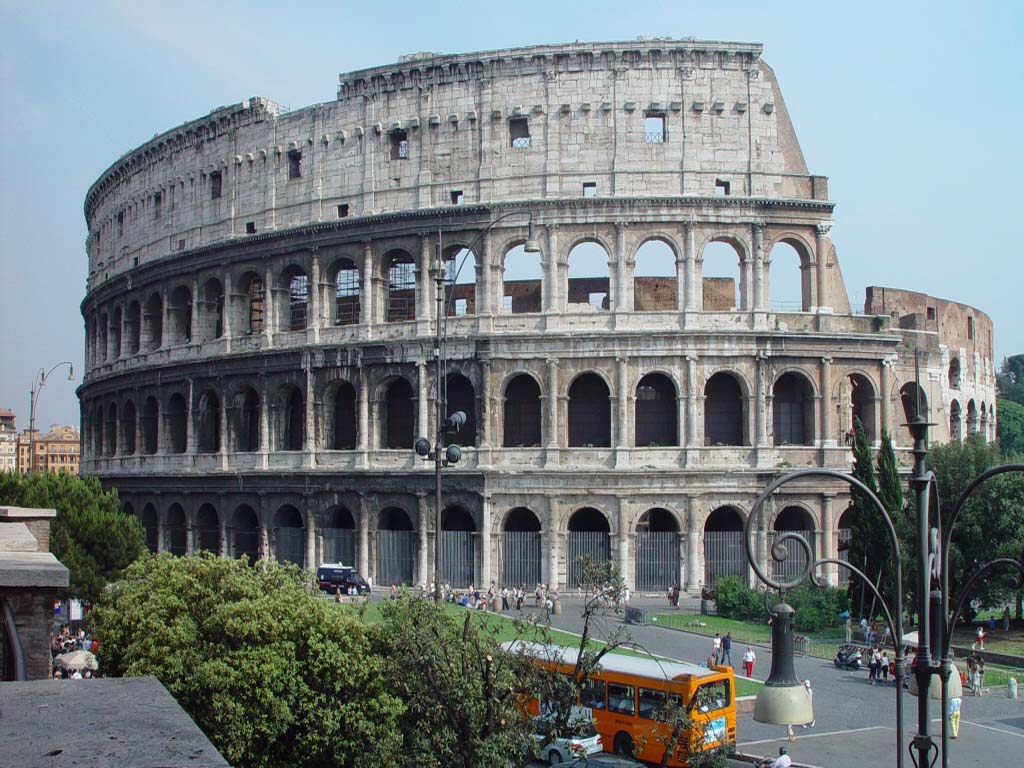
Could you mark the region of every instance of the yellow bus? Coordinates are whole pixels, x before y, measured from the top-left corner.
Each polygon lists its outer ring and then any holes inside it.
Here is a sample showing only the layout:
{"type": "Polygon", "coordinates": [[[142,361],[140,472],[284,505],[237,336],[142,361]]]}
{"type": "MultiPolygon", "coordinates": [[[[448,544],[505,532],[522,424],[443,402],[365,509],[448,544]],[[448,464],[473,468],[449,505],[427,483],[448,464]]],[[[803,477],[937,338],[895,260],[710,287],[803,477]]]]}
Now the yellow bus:
{"type": "MultiPolygon", "coordinates": [[[[659,764],[671,739],[673,727],[663,721],[666,709],[688,713],[692,726],[680,735],[666,765],[677,767],[688,766],[688,754],[724,746],[733,747],[736,741],[736,716],[733,669],[727,666],[708,668],[689,663],[610,653],[601,658],[599,667],[589,678],[579,694],[580,714],[592,716],[605,750],[659,764]]],[[[534,657],[546,668],[560,674],[572,675],[577,661],[579,649],[567,647],[515,641],[503,644],[511,652],[522,652],[534,657]]],[[[539,711],[540,703],[534,702],[533,707],[539,711]]]]}

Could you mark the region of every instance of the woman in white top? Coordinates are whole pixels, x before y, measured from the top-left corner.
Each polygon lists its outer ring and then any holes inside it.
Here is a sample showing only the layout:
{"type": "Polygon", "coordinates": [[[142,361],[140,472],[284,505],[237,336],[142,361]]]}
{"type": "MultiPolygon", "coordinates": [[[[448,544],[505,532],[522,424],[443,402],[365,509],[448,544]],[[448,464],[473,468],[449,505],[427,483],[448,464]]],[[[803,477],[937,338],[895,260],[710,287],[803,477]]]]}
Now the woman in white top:
{"type": "Polygon", "coordinates": [[[746,678],[747,677],[752,679],[754,666],[756,661],[756,656],[752,647],[748,645],[743,657],[746,678]]]}

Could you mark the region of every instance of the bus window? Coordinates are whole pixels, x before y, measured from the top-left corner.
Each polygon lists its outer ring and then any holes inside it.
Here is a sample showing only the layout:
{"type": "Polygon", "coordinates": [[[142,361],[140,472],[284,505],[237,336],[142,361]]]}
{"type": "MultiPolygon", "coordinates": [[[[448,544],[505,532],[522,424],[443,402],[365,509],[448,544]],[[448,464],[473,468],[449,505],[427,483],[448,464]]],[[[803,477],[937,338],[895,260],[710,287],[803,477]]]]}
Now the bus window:
{"type": "Polygon", "coordinates": [[[588,679],[582,688],[580,694],[580,700],[581,706],[590,708],[594,710],[603,710],[606,708],[605,695],[605,682],[600,680],[588,679]]]}
{"type": "Polygon", "coordinates": [[[609,710],[618,713],[631,715],[635,715],[635,692],[633,687],[614,683],[608,683],[608,700],[609,710]]]}
{"type": "Polygon", "coordinates": [[[694,697],[694,706],[698,711],[703,713],[724,708],[731,702],[729,680],[719,680],[699,686],[694,697]]]}
{"type": "Polygon", "coordinates": [[[643,688],[639,688],[638,693],[638,713],[640,718],[655,720],[661,719],[665,710],[666,698],[666,692],[643,688]]]}

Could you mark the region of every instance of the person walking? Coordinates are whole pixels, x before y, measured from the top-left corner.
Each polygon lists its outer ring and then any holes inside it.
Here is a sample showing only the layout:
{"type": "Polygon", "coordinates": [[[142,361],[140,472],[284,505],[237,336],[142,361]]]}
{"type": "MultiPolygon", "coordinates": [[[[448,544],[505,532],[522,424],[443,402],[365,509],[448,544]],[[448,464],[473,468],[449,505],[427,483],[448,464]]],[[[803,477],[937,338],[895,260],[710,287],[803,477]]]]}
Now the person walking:
{"type": "Polygon", "coordinates": [[[743,661],[746,677],[751,678],[753,677],[753,671],[756,660],[756,656],[752,647],[749,644],[743,656],[743,661]]]}
{"type": "Polygon", "coordinates": [[[501,593],[502,607],[502,611],[509,611],[509,591],[506,585],[502,587],[501,593]]]}
{"type": "Polygon", "coordinates": [[[719,632],[718,634],[717,631],[713,641],[713,653],[716,667],[720,662],[721,653],[722,649],[722,639],[719,632]]]}
{"type": "Polygon", "coordinates": [[[983,657],[979,655],[976,669],[976,673],[978,678],[978,687],[977,694],[979,697],[983,695],[984,685],[985,661],[983,657]]]}
{"type": "MultiPolygon", "coordinates": [[[[813,711],[813,692],[810,679],[805,679],[803,684],[807,692],[808,697],[809,701],[812,705],[812,713],[813,711]]],[[[803,724],[802,728],[814,727],[815,723],[814,719],[809,723],[803,724]]]]}
{"type": "Polygon", "coordinates": [[[845,629],[845,643],[848,645],[852,642],[852,623],[851,618],[847,616],[844,627],[845,629]]]}
{"type": "Polygon", "coordinates": [[[889,674],[890,666],[889,659],[885,650],[883,650],[880,659],[880,668],[881,676],[884,682],[887,683],[889,674]]]}
{"type": "Polygon", "coordinates": [[[958,738],[962,704],[961,697],[949,697],[948,706],[948,715],[950,728],[953,740],[958,738]]]}
{"type": "Polygon", "coordinates": [[[731,657],[731,648],[732,644],[731,631],[729,631],[722,640],[721,647],[721,656],[722,664],[728,664],[731,668],[733,664],[731,657]]]}
{"type": "Polygon", "coordinates": [[[546,619],[550,622],[551,615],[553,607],[553,602],[549,595],[548,597],[545,598],[545,603],[544,603],[546,614],[546,619]]]}

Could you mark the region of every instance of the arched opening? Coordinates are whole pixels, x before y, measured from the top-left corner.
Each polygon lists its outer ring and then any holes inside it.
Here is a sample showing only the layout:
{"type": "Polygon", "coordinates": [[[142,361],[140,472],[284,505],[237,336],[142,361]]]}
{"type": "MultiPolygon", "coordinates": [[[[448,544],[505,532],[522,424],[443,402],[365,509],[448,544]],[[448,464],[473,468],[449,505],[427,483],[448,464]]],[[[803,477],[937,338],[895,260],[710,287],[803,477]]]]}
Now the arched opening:
{"type": "Polygon", "coordinates": [[[259,396],[254,389],[247,387],[235,396],[236,403],[234,424],[235,444],[235,452],[255,452],[260,450],[260,411],[261,405],[259,396]]]}
{"type": "Polygon", "coordinates": [[[702,286],[704,311],[732,311],[746,308],[742,299],[743,290],[742,277],[740,269],[741,252],[732,243],[721,241],[714,241],[707,244],[702,253],[702,286]]]}
{"type": "Polygon", "coordinates": [[[145,539],[146,545],[151,553],[157,553],[159,550],[160,530],[158,514],[155,507],[152,503],[147,503],[143,509],[140,521],[145,533],[145,539]]]}
{"type": "Polygon", "coordinates": [[[350,450],[356,448],[357,442],[357,432],[356,391],[350,382],[341,382],[336,388],[333,399],[332,418],[332,432],[329,446],[335,450],[350,450]]]}
{"type": "Polygon", "coordinates": [[[669,244],[661,240],[648,240],[636,251],[633,287],[634,311],[670,311],[678,308],[677,255],[669,244]]]}
{"type": "Polygon", "coordinates": [[[336,264],[333,281],[335,298],[333,309],[333,322],[336,326],[356,324],[360,321],[361,307],[361,285],[359,269],[351,259],[343,258],[336,264]]]}
{"type": "Polygon", "coordinates": [[[948,372],[949,389],[959,389],[961,384],[961,365],[958,357],[953,357],[950,362],[948,372]]]}
{"type": "Polygon", "coordinates": [[[238,318],[237,327],[242,334],[250,335],[262,333],[265,327],[265,292],[263,280],[256,274],[252,272],[244,273],[239,282],[240,292],[244,298],[241,307],[241,314],[238,318]]]}
{"type": "Polygon", "coordinates": [[[205,341],[219,338],[223,335],[225,306],[224,301],[224,292],[221,283],[215,278],[210,278],[205,282],[202,292],[202,300],[200,307],[201,340],[205,341]]]}
{"type": "MultiPolygon", "coordinates": [[[[813,560],[816,549],[814,520],[806,510],[797,506],[787,506],[780,511],[775,520],[773,541],[781,533],[792,531],[800,532],[810,546],[813,560]]],[[[789,556],[782,562],[776,562],[771,554],[772,541],[769,541],[769,560],[774,578],[781,580],[791,580],[798,576],[808,564],[808,557],[800,545],[792,541],[784,542],[789,556]]]]}
{"type": "Polygon", "coordinates": [[[416,554],[415,532],[408,514],[402,508],[390,507],[382,510],[379,514],[376,536],[376,582],[382,586],[390,585],[409,584],[413,583],[413,566],[416,554]]]}
{"type": "MultiPolygon", "coordinates": [[[[837,530],[837,541],[838,559],[846,563],[850,563],[849,556],[849,548],[852,535],[852,530],[849,512],[847,508],[841,515],[838,521],[837,530]]],[[[842,567],[838,567],[838,581],[839,585],[845,585],[849,583],[851,574],[847,568],[842,567]]]]}
{"type": "Polygon", "coordinates": [[[111,359],[116,359],[121,356],[122,346],[122,310],[120,306],[115,306],[111,320],[110,333],[111,359]]]}
{"type": "Polygon", "coordinates": [[[274,447],[274,451],[303,451],[305,432],[305,406],[303,394],[295,385],[286,385],[280,391],[278,396],[276,421],[274,433],[276,443],[274,447]]]}
{"type": "Polygon", "coordinates": [[[704,389],[705,405],[705,446],[737,446],[744,445],[745,419],[745,412],[742,390],[735,376],[729,373],[720,372],[713,375],[708,381],[704,389]]]}
{"type": "Polygon", "coordinates": [[[101,361],[105,361],[109,359],[109,318],[106,312],[101,314],[99,322],[100,324],[99,347],[101,361]]]}
{"type": "Polygon", "coordinates": [[[178,286],[171,294],[168,308],[169,340],[172,344],[179,343],[189,343],[192,338],[192,307],[193,297],[190,289],[185,286],[178,286]]]}
{"type": "Polygon", "coordinates": [[[635,585],[637,590],[658,590],[663,592],[682,583],[679,529],[676,519],[668,510],[661,508],[653,508],[644,512],[638,521],[636,529],[635,585]]]}
{"type": "Polygon", "coordinates": [[[851,408],[850,431],[854,430],[855,419],[859,419],[864,429],[866,437],[870,444],[879,440],[880,436],[876,434],[876,399],[874,385],[868,378],[860,374],[852,374],[849,376],[851,408]]]}
{"type": "Polygon", "coordinates": [[[397,378],[388,386],[382,403],[381,426],[384,447],[388,449],[405,449],[412,448],[414,442],[415,414],[415,404],[412,385],[405,378],[397,378]]]}
{"type": "Polygon", "coordinates": [[[470,250],[461,246],[453,246],[445,250],[444,261],[447,294],[445,299],[447,316],[460,316],[477,314],[477,291],[476,287],[477,269],[476,255],[470,250]]]}
{"type": "Polygon", "coordinates": [[[723,506],[715,509],[706,520],[704,528],[704,548],[705,568],[704,586],[713,587],[719,579],[729,576],[738,576],[746,580],[748,572],[744,540],[744,523],[740,512],[732,506],[723,506]]]}
{"type": "Polygon", "coordinates": [[[180,557],[187,555],[187,529],[186,518],[183,508],[176,502],[169,507],[166,518],[166,539],[169,553],[180,557]]]}
{"type": "Polygon", "coordinates": [[[477,434],[475,393],[472,383],[463,375],[456,373],[447,375],[446,385],[447,412],[449,416],[456,411],[463,411],[466,415],[466,421],[463,427],[457,432],[448,436],[445,440],[449,443],[472,447],[476,445],[477,434]]]}
{"type": "Polygon", "coordinates": [[[412,320],[416,319],[416,272],[414,260],[409,254],[403,251],[391,251],[384,257],[384,271],[387,276],[387,290],[386,313],[385,318],[387,322],[399,322],[412,320]]]}
{"type": "Polygon", "coordinates": [[[302,568],[304,559],[304,534],[302,515],[294,506],[284,505],[278,509],[274,516],[273,522],[275,538],[275,558],[278,563],[292,563],[302,568]]]}
{"type": "Polygon", "coordinates": [[[802,243],[795,240],[782,240],[774,245],[770,253],[771,263],[769,273],[772,310],[779,312],[810,311],[812,306],[811,287],[812,276],[810,257],[802,243]]]}
{"type": "Polygon", "coordinates": [[[93,453],[95,457],[100,457],[104,455],[104,431],[105,415],[103,405],[97,405],[94,412],[93,429],[93,444],[94,448],[93,453]]]}
{"type": "Polygon", "coordinates": [[[982,402],[980,407],[979,416],[979,430],[987,441],[989,437],[988,424],[988,413],[985,402],[982,402]]]}
{"type": "Polygon", "coordinates": [[[148,455],[155,455],[158,449],[159,411],[158,403],[155,397],[149,396],[144,403],[142,415],[140,419],[140,428],[144,453],[148,455]]]}
{"type": "Polygon", "coordinates": [[[310,286],[308,276],[302,268],[293,264],[282,273],[281,284],[284,294],[283,298],[285,305],[281,307],[281,331],[304,331],[307,327],[309,316],[310,286]]]}
{"type": "Polygon", "coordinates": [[[107,408],[105,429],[106,435],[106,449],[107,455],[112,456],[116,455],[117,451],[118,423],[118,416],[116,404],[112,403],[107,408]]]}
{"type": "Polygon", "coordinates": [[[773,386],[773,424],[774,444],[778,446],[791,445],[812,445],[814,437],[814,395],[812,385],[804,375],[789,371],[778,378],[773,386]]]}
{"type": "Polygon", "coordinates": [[[635,405],[635,443],[636,447],[657,446],[678,446],[677,403],[676,390],[673,382],[667,375],[654,373],[643,377],[637,385],[635,405]]]}
{"type": "Polygon", "coordinates": [[[221,410],[219,398],[216,393],[211,390],[207,390],[202,393],[199,403],[198,426],[198,453],[216,453],[220,451],[221,436],[220,432],[221,410]]]}
{"type": "Polygon", "coordinates": [[[506,386],[504,400],[503,447],[532,447],[541,445],[541,412],[540,387],[530,375],[520,374],[511,379],[506,386]]]}
{"type": "Polygon", "coordinates": [[[251,566],[259,559],[260,541],[261,537],[259,519],[254,510],[249,505],[241,505],[236,510],[233,517],[232,544],[231,555],[236,558],[244,557],[251,566]]]}
{"type": "Polygon", "coordinates": [[[611,443],[610,396],[609,390],[603,379],[595,373],[585,373],[575,379],[569,388],[568,425],[569,447],[609,447],[611,443]]]}
{"type": "Polygon", "coordinates": [[[353,514],[344,506],[337,506],[326,515],[325,525],[322,530],[323,544],[322,560],[326,562],[339,563],[355,567],[355,522],[353,514]]]}
{"type": "Polygon", "coordinates": [[[186,452],[187,444],[187,405],[184,397],[180,393],[175,393],[169,398],[165,413],[167,436],[167,452],[174,454],[182,454],[186,452]]]}
{"type": "Polygon", "coordinates": [[[601,511],[591,507],[584,507],[573,513],[568,522],[567,551],[567,586],[576,587],[582,584],[583,576],[582,566],[580,560],[585,557],[594,562],[604,562],[610,560],[610,527],[607,519],[601,511]]]}
{"type": "Polygon", "coordinates": [[[952,400],[950,407],[950,441],[962,442],[963,438],[962,410],[960,404],[957,400],[952,400]]]}
{"type": "Polygon", "coordinates": [[[472,516],[463,507],[449,507],[442,512],[442,529],[441,544],[442,548],[441,571],[441,581],[456,587],[464,587],[473,584],[475,580],[475,549],[476,527],[472,516]]]}
{"type": "Polygon", "coordinates": [[[140,349],[141,337],[141,309],[138,301],[132,301],[129,305],[125,322],[127,333],[128,342],[127,346],[129,355],[134,355],[138,353],[140,349]]]}
{"type": "Polygon", "coordinates": [[[541,263],[541,253],[527,253],[521,243],[508,251],[503,258],[502,273],[502,312],[514,314],[539,313],[543,308],[543,271],[541,263]]]}
{"type": "Polygon", "coordinates": [[[979,418],[977,408],[975,402],[972,398],[968,403],[967,410],[967,417],[966,421],[967,425],[967,434],[972,435],[978,432],[979,428],[979,418]]]}
{"type": "Polygon", "coordinates": [[[588,241],[579,244],[572,248],[568,256],[567,283],[567,294],[568,311],[578,311],[582,309],[607,310],[611,307],[609,257],[607,251],[598,242],[588,241]]]}
{"type": "Polygon", "coordinates": [[[521,585],[528,587],[541,582],[541,523],[535,514],[527,508],[520,507],[512,509],[505,518],[502,537],[502,572],[503,584],[510,587],[521,585]]]}
{"type": "Polygon", "coordinates": [[[122,453],[125,455],[134,455],[137,449],[136,444],[137,414],[133,401],[129,400],[125,402],[121,418],[121,437],[122,453]]]}
{"type": "Polygon", "coordinates": [[[143,318],[143,338],[146,351],[151,351],[161,348],[163,341],[163,306],[160,294],[154,292],[146,301],[145,310],[143,318]]]}
{"type": "Polygon", "coordinates": [[[194,552],[205,551],[220,555],[220,523],[217,511],[211,504],[205,503],[197,510],[193,532],[193,548],[194,552]]]}
{"type": "MultiPolygon", "coordinates": [[[[925,420],[929,420],[929,410],[927,396],[923,389],[915,382],[908,382],[901,387],[900,392],[901,401],[906,421],[908,423],[915,419],[920,407],[920,414],[925,420]]],[[[913,440],[913,434],[908,428],[907,433],[911,441],[913,440]]]]}

